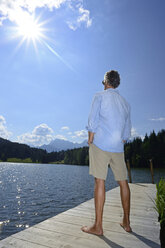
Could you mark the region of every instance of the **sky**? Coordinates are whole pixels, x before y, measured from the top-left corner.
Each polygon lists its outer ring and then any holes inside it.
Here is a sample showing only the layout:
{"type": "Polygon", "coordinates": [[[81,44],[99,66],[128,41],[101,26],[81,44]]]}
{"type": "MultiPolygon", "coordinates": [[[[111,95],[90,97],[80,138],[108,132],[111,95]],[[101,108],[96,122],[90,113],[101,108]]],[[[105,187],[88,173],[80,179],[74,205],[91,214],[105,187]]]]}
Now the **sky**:
{"type": "Polygon", "coordinates": [[[58,138],[80,143],[87,138],[86,126],[93,97],[95,93],[103,90],[102,80],[106,71],[116,70],[120,73],[121,83],[118,89],[120,94],[131,104],[132,137],[138,136],[143,137],[155,130],[156,133],[165,128],[165,85],[164,81],[165,63],[165,21],[164,17],[165,9],[165,4],[164,0],[78,0],[0,0],[0,137],[33,146],[48,144],[51,140],[58,138]]]}

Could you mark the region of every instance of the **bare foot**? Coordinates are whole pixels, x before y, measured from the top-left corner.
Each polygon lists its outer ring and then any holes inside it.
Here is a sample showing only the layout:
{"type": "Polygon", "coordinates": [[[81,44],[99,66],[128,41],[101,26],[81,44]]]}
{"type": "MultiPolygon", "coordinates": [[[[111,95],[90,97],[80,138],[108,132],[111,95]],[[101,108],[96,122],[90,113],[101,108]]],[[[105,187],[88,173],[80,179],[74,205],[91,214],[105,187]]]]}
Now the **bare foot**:
{"type": "Polygon", "coordinates": [[[102,236],[103,234],[103,229],[101,228],[96,227],[95,224],[94,225],[90,227],[86,226],[83,226],[81,229],[82,231],[88,233],[97,235],[102,236]]]}
{"type": "Polygon", "coordinates": [[[127,225],[123,223],[120,223],[120,226],[127,232],[132,232],[132,230],[129,224],[127,225]]]}

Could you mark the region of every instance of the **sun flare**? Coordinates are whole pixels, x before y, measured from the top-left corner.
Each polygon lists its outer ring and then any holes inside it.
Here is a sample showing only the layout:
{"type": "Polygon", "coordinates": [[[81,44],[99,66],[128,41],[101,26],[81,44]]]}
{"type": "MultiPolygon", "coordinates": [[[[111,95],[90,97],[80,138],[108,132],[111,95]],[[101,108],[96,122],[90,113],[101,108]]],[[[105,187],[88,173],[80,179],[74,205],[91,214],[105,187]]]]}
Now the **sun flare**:
{"type": "Polygon", "coordinates": [[[30,39],[35,40],[39,38],[42,34],[42,31],[40,30],[40,26],[37,22],[33,20],[30,20],[26,22],[20,24],[18,28],[18,33],[21,37],[22,35],[24,39],[30,39]]]}
{"type": "Polygon", "coordinates": [[[33,44],[35,51],[38,55],[39,48],[38,50],[38,41],[43,48],[43,46],[45,47],[60,60],[70,69],[73,71],[75,71],[69,63],[61,56],[60,55],[53,47],[50,43],[51,43],[52,39],[48,36],[45,34],[50,30],[47,28],[45,28],[45,23],[46,25],[49,21],[50,20],[46,20],[42,22],[39,22],[40,17],[36,18],[35,17],[34,15],[27,12],[26,11],[18,10],[16,15],[15,18],[16,25],[12,30],[13,35],[11,36],[15,39],[20,39],[20,41],[15,49],[16,53],[25,42],[28,45],[33,44]]]}
{"type": "Polygon", "coordinates": [[[42,25],[43,27],[43,24],[38,22],[38,21],[35,17],[28,14],[22,17],[20,14],[18,19],[17,17],[17,29],[16,27],[17,32],[17,36],[22,37],[23,41],[27,40],[28,41],[32,40],[35,44],[36,40],[39,40],[44,37],[43,30],[42,25]]]}

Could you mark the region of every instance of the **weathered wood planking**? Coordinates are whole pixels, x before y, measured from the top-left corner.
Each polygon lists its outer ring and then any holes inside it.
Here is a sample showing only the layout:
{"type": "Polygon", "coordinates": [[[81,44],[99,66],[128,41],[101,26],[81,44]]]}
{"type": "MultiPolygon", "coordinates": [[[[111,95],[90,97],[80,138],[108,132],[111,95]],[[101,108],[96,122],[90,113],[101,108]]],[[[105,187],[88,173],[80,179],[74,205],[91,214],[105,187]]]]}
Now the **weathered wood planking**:
{"type": "Polygon", "coordinates": [[[149,247],[156,248],[160,248],[159,235],[159,228],[158,217],[154,207],[154,200],[156,193],[156,187],[152,184],[130,184],[131,194],[131,225],[133,230],[132,234],[126,232],[119,226],[122,216],[122,210],[120,198],[120,191],[119,187],[106,192],[106,200],[104,208],[103,224],[104,232],[104,236],[100,237],[82,232],[80,228],[83,225],[89,225],[93,224],[94,218],[94,199],[85,202],[76,207],[66,211],[29,228],[13,235],[1,241],[0,242],[0,248],[46,248],[103,248],[109,247],[114,248],[145,248],[149,247]]]}

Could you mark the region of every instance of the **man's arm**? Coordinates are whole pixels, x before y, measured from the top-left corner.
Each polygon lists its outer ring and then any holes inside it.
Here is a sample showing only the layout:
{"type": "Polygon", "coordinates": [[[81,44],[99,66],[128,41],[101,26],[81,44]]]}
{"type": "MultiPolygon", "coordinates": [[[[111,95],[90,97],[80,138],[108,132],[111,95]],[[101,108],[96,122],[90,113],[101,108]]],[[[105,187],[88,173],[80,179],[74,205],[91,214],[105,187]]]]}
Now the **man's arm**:
{"type": "Polygon", "coordinates": [[[94,135],[96,133],[88,132],[88,145],[92,144],[93,143],[94,135]]]}
{"type": "Polygon", "coordinates": [[[131,126],[132,128],[131,122],[130,113],[130,109],[129,107],[129,112],[126,120],[125,127],[123,135],[123,140],[124,144],[130,137],[131,135],[131,126]]]}
{"type": "Polygon", "coordinates": [[[90,112],[88,119],[88,126],[86,127],[88,131],[88,144],[91,145],[89,144],[93,143],[94,135],[97,129],[98,123],[99,123],[99,119],[100,103],[101,99],[100,95],[95,95],[94,99],[93,100],[90,112]]]}

